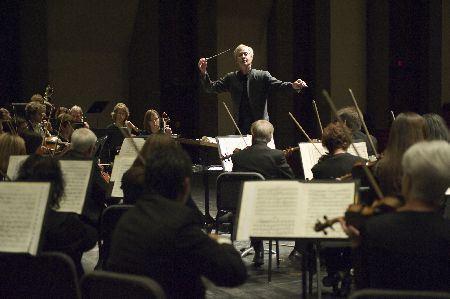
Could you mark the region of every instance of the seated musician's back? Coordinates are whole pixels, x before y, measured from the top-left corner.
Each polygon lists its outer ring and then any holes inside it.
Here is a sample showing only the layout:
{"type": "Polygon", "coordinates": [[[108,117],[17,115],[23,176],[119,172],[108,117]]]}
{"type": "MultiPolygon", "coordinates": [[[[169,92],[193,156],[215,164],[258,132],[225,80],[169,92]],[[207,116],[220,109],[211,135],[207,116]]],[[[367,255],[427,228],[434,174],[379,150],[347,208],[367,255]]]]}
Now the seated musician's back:
{"type": "Polygon", "coordinates": [[[200,278],[201,274],[220,286],[235,286],[244,282],[246,278],[246,269],[239,254],[231,244],[221,244],[216,239],[203,233],[192,210],[184,205],[189,194],[192,168],[190,160],[186,153],[178,147],[167,148],[163,151],[156,149],[151,152],[146,162],[146,171],[145,178],[148,189],[137,201],[135,206],[121,218],[113,235],[111,252],[107,265],[107,270],[148,276],[160,283],[169,298],[201,298],[205,296],[205,290],[200,278]]]}
{"type": "Polygon", "coordinates": [[[360,287],[399,289],[434,290],[450,290],[450,222],[444,219],[437,213],[446,189],[450,184],[450,146],[447,142],[439,141],[423,142],[413,145],[404,155],[402,162],[403,170],[402,193],[405,198],[405,205],[396,212],[373,217],[367,222],[365,227],[361,232],[362,237],[360,246],[362,261],[361,275],[359,281],[360,287]]]}

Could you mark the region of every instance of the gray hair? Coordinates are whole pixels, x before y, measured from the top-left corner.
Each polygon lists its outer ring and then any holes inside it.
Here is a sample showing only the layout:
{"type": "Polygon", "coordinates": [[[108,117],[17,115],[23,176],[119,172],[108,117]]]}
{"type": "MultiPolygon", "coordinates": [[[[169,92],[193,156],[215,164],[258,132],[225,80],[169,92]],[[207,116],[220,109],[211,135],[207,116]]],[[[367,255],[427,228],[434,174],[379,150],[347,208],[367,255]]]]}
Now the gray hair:
{"type": "Polygon", "coordinates": [[[81,113],[83,113],[82,108],[79,106],[75,105],[69,109],[69,113],[73,111],[77,111],[81,113]]]}
{"type": "Polygon", "coordinates": [[[254,143],[260,141],[258,142],[262,142],[269,143],[271,140],[274,132],[274,128],[273,126],[269,121],[265,120],[256,120],[251,126],[252,142],[254,143]]]}
{"type": "Polygon", "coordinates": [[[411,196],[416,199],[426,202],[433,205],[438,205],[442,200],[447,189],[450,185],[450,144],[445,141],[422,141],[411,146],[405,153],[402,159],[403,175],[409,177],[411,181],[411,196]]]}
{"type": "Polygon", "coordinates": [[[235,60],[236,59],[239,52],[241,50],[245,48],[249,49],[248,50],[248,52],[253,58],[254,53],[252,48],[249,46],[242,44],[241,44],[237,46],[233,52],[234,56],[235,60]]]}
{"type": "Polygon", "coordinates": [[[72,133],[71,140],[71,148],[76,151],[79,152],[84,153],[94,146],[97,140],[97,138],[95,134],[90,130],[86,128],[81,128],[76,130],[72,133]]]}

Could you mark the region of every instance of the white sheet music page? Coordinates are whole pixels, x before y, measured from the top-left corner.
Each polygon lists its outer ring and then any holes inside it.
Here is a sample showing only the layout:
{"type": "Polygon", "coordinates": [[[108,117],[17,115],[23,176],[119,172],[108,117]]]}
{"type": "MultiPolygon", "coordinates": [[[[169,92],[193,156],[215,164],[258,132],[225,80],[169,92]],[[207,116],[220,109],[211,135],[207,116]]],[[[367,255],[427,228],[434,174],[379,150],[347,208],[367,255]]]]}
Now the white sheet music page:
{"type": "MultiPolygon", "coordinates": [[[[244,135],[244,141],[240,135],[231,135],[229,136],[220,136],[216,137],[218,145],[219,157],[222,158],[222,157],[232,155],[235,149],[240,148],[238,149],[243,149],[247,146],[252,146],[252,135],[244,135]]],[[[222,160],[223,171],[232,172],[233,164],[231,158],[222,160]]],[[[269,148],[275,149],[275,143],[273,138],[268,144],[269,148]]]]}
{"type": "Polygon", "coordinates": [[[243,191],[239,210],[236,240],[246,240],[250,237],[295,238],[348,238],[337,224],[335,230],[326,235],[321,232],[314,232],[314,226],[318,218],[322,219],[324,215],[333,218],[344,215],[349,204],[353,203],[355,188],[354,182],[343,183],[339,182],[321,183],[302,183],[295,181],[253,181],[244,183],[243,191]]]}
{"type": "Polygon", "coordinates": [[[33,255],[37,254],[38,247],[50,190],[50,182],[0,182],[0,252],[29,253],[33,255]]]}
{"type": "Polygon", "coordinates": [[[308,142],[306,143],[299,143],[300,152],[305,178],[309,180],[313,179],[313,175],[311,171],[312,167],[318,162],[321,156],[327,153],[327,150],[323,147],[321,143],[316,142],[313,144],[308,142]]]}
{"type": "Polygon", "coordinates": [[[65,212],[73,212],[81,215],[87,191],[92,170],[93,162],[92,160],[60,160],[60,163],[65,183],[65,191],[60,204],[58,211],[65,212]]]}
{"type": "Polygon", "coordinates": [[[322,237],[333,238],[347,238],[340,225],[339,224],[333,225],[334,230],[330,229],[327,230],[328,234],[326,235],[322,232],[315,232],[313,228],[317,220],[323,221],[323,216],[327,216],[330,219],[343,216],[349,205],[354,202],[355,192],[355,182],[331,182],[327,183],[323,182],[318,183],[312,182],[311,183],[302,183],[303,194],[305,198],[301,200],[302,205],[301,209],[305,211],[305,218],[303,219],[301,227],[304,229],[301,233],[304,237],[318,238],[322,237]]]}
{"type": "Polygon", "coordinates": [[[303,212],[299,209],[300,205],[300,183],[296,181],[264,181],[262,182],[245,182],[244,184],[241,202],[236,239],[239,240],[248,240],[249,236],[258,237],[276,237],[280,236],[289,237],[295,237],[299,234],[295,231],[298,227],[300,218],[299,213],[303,212]]]}
{"type": "Polygon", "coordinates": [[[124,138],[119,154],[121,156],[128,156],[137,157],[137,153],[135,148],[132,143],[134,142],[135,143],[138,150],[140,152],[145,142],[145,138],[124,138]]]}
{"type": "Polygon", "coordinates": [[[117,155],[115,158],[113,166],[112,174],[111,175],[111,179],[114,183],[113,188],[111,195],[111,197],[123,197],[123,190],[120,188],[123,174],[130,168],[135,160],[135,157],[117,155]]]}
{"type": "Polygon", "coordinates": [[[28,157],[28,155],[14,155],[9,157],[9,161],[8,165],[7,174],[11,179],[11,180],[15,180],[17,178],[19,170],[22,164],[28,157]]]}
{"type": "MultiPolygon", "coordinates": [[[[369,159],[367,150],[367,146],[365,142],[358,142],[354,144],[358,152],[361,156],[363,158],[367,160],[369,159]]],[[[350,146],[348,149],[348,153],[349,153],[355,156],[358,156],[352,145],[350,145],[350,146]]]]}

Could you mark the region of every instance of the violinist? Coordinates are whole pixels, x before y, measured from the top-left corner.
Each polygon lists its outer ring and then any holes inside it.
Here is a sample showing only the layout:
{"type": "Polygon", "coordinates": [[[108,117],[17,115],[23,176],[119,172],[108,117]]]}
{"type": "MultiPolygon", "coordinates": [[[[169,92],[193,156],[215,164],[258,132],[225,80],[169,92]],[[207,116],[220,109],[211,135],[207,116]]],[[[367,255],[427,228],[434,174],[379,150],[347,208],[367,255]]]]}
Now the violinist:
{"type": "MultiPolygon", "coordinates": [[[[366,143],[367,151],[369,156],[374,156],[375,152],[370,144],[369,137],[361,131],[362,122],[359,117],[356,108],[349,106],[350,107],[345,107],[337,111],[337,113],[342,120],[345,124],[351,131],[351,135],[354,142],[358,142],[362,141],[366,143]]],[[[374,136],[370,135],[370,137],[376,149],[377,147],[377,140],[374,136]]]]}
{"type": "MultiPolygon", "coordinates": [[[[108,184],[102,176],[101,171],[97,163],[94,163],[91,187],[86,199],[85,208],[82,215],[87,222],[87,223],[98,227],[100,216],[107,203],[107,196],[108,184]]],[[[88,160],[92,159],[95,151],[97,138],[91,130],[85,128],[81,128],[76,130],[72,133],[71,140],[70,150],[63,155],[61,159],[74,160],[88,160]]]]}
{"type": "Polygon", "coordinates": [[[117,104],[116,104],[111,115],[111,116],[113,123],[108,126],[107,129],[119,128],[123,128],[126,127],[130,133],[131,134],[137,134],[139,133],[139,129],[132,122],[128,120],[130,114],[129,111],[128,107],[123,103],[119,103],[117,104]]]}
{"type": "Polygon", "coordinates": [[[395,212],[370,217],[360,231],[342,221],[344,230],[353,238],[356,248],[355,252],[359,258],[357,270],[357,287],[362,288],[394,289],[450,291],[450,285],[448,280],[450,276],[450,223],[437,212],[447,189],[450,185],[450,144],[444,141],[418,142],[411,146],[403,155],[401,164],[402,168],[402,194],[406,203],[395,212]]]}
{"type": "MultiPolygon", "coordinates": [[[[69,109],[69,113],[73,118],[73,122],[82,124],[82,127],[89,129],[90,128],[88,123],[84,121],[83,111],[81,107],[76,105],[75,105],[69,109]]],[[[64,108],[63,106],[62,108],[64,108]]]]}
{"type": "Polygon", "coordinates": [[[313,179],[335,179],[343,176],[351,172],[352,167],[359,162],[364,162],[364,160],[346,152],[352,141],[346,136],[350,136],[350,130],[347,126],[337,122],[331,124],[324,128],[322,138],[322,145],[328,150],[328,154],[322,156],[317,164],[312,167],[313,179]],[[347,131],[347,134],[343,131],[347,131]]]}
{"type": "Polygon", "coordinates": [[[427,113],[429,114],[424,114],[423,117],[425,119],[426,127],[426,139],[429,140],[443,140],[449,142],[450,142],[450,134],[447,125],[445,121],[440,115],[433,113],[427,113]]]}
{"type": "Polygon", "coordinates": [[[159,133],[163,133],[171,135],[172,131],[170,127],[165,120],[164,122],[163,120],[163,124],[165,124],[165,127],[161,126],[162,119],[161,119],[159,114],[156,110],[150,109],[145,113],[143,123],[143,127],[144,129],[139,132],[139,135],[149,135],[159,133]]]}
{"type": "Polygon", "coordinates": [[[59,132],[58,136],[57,136],[61,142],[65,143],[69,143],[71,138],[71,136],[74,130],[72,126],[73,118],[70,114],[67,114],[63,113],[58,116],[57,121],[59,132]]]}
{"type": "Polygon", "coordinates": [[[25,107],[25,110],[26,118],[28,122],[28,129],[33,131],[44,137],[50,136],[50,134],[45,126],[43,122],[45,114],[46,109],[44,105],[36,101],[31,101],[33,102],[29,102],[25,107]]]}
{"type": "MultiPolygon", "coordinates": [[[[4,133],[4,123],[11,121],[11,117],[9,112],[8,110],[4,108],[0,108],[0,135],[4,133]]],[[[9,131],[11,130],[6,130],[9,131]]]]}
{"type": "MultiPolygon", "coordinates": [[[[257,172],[264,176],[267,179],[294,179],[294,173],[287,162],[283,151],[269,148],[267,145],[273,138],[274,128],[272,124],[266,120],[257,120],[252,124],[250,129],[252,136],[252,145],[249,147],[233,154],[231,157],[233,163],[233,167],[232,171],[239,172],[257,172]]],[[[252,240],[251,243],[255,251],[253,262],[256,267],[261,266],[264,262],[264,251],[263,242],[252,240]]]]}
{"type": "Polygon", "coordinates": [[[426,135],[425,121],[423,117],[413,112],[407,112],[405,113],[400,113],[392,123],[386,148],[382,155],[382,157],[373,167],[373,171],[376,178],[384,195],[398,197],[401,193],[401,186],[402,170],[401,163],[403,155],[408,148],[414,144],[425,139],[426,135]]]}

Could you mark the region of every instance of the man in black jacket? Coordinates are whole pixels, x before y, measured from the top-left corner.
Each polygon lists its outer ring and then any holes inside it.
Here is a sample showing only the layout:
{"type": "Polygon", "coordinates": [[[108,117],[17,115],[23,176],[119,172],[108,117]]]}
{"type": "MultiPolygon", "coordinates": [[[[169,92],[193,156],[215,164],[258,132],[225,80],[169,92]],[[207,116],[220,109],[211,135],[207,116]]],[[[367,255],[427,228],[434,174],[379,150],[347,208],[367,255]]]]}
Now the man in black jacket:
{"type": "Polygon", "coordinates": [[[177,146],[163,150],[154,149],[146,161],[146,171],[145,178],[147,189],[145,193],[137,200],[136,205],[121,218],[113,235],[111,253],[106,266],[107,270],[148,276],[156,280],[163,288],[168,298],[204,298],[205,290],[200,277],[204,276],[220,286],[235,286],[243,283],[247,276],[246,269],[239,254],[228,240],[223,240],[214,235],[208,235],[203,232],[192,210],[185,205],[190,189],[190,180],[192,172],[192,166],[189,158],[185,152],[177,146]]]}
{"type": "MultiPolygon", "coordinates": [[[[264,176],[265,179],[294,179],[294,174],[291,168],[287,162],[284,153],[280,150],[269,148],[267,145],[273,137],[274,127],[268,120],[258,120],[251,125],[252,145],[249,147],[232,155],[231,157],[233,164],[233,171],[238,172],[257,172],[264,176]]],[[[262,241],[258,241],[252,240],[252,245],[255,251],[254,262],[256,267],[264,263],[264,250],[262,241]]]]}
{"type": "Polygon", "coordinates": [[[198,65],[201,75],[201,81],[205,91],[213,93],[230,92],[233,104],[234,117],[238,122],[238,126],[244,135],[249,133],[250,127],[253,122],[259,119],[269,120],[267,109],[267,100],[269,93],[276,90],[295,91],[299,92],[303,88],[307,87],[306,83],[300,79],[293,82],[283,82],[275,78],[267,71],[252,69],[253,51],[251,47],[241,44],[234,51],[234,56],[239,69],[238,71],[228,73],[222,78],[216,81],[211,81],[207,69],[207,58],[200,58],[198,65]]]}

